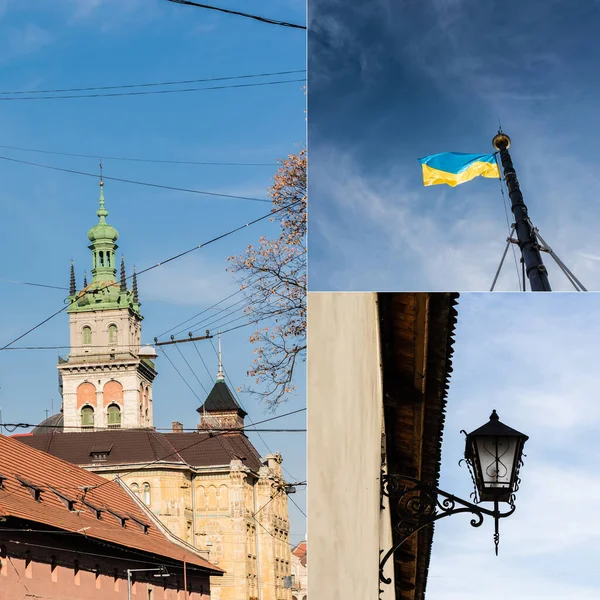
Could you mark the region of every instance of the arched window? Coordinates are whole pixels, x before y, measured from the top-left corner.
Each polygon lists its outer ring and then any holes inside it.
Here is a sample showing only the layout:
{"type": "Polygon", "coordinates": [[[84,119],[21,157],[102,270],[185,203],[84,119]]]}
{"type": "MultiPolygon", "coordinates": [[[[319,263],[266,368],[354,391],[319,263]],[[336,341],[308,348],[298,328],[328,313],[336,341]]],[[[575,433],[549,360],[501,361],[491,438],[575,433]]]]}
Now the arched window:
{"type": "Polygon", "coordinates": [[[143,485],[143,502],[148,506],[150,505],[151,499],[151,491],[150,484],[146,482],[143,485]]]}
{"type": "Polygon", "coordinates": [[[103,251],[100,251],[99,253],[99,257],[100,267],[104,267],[104,255],[103,251]]]}
{"type": "Polygon", "coordinates": [[[140,495],[139,485],[136,483],[132,483],[130,487],[130,488],[135,495],[139,497],[140,495]]]}
{"type": "Polygon", "coordinates": [[[116,344],[117,340],[117,327],[115,324],[111,324],[108,328],[109,342],[111,344],[116,344]]]}
{"type": "Polygon", "coordinates": [[[120,428],[121,424],[121,411],[119,407],[115,404],[109,405],[107,410],[108,422],[108,428],[120,428]]]}
{"type": "Polygon", "coordinates": [[[85,345],[90,345],[92,342],[92,331],[90,327],[85,325],[82,329],[82,344],[85,345]]]}
{"type": "Polygon", "coordinates": [[[87,428],[94,427],[94,409],[90,406],[84,406],[81,411],[81,427],[87,428]]]}

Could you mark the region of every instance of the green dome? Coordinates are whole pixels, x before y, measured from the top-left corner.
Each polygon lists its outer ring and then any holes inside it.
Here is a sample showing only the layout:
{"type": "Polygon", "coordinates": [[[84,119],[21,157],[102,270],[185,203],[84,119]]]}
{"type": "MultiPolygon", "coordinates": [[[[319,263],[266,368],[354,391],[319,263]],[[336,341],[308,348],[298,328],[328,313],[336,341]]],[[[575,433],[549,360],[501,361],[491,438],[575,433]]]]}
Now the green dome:
{"type": "Polygon", "coordinates": [[[115,242],[118,238],[118,233],[116,229],[112,226],[104,222],[100,222],[89,230],[88,235],[89,241],[94,242],[104,240],[115,242]]]}
{"type": "Polygon", "coordinates": [[[115,242],[118,238],[118,233],[116,229],[110,225],[106,223],[106,216],[108,216],[108,212],[105,207],[104,203],[103,188],[103,180],[100,183],[100,189],[99,208],[96,214],[99,218],[99,223],[90,229],[88,233],[88,237],[91,242],[104,241],[115,242]]]}

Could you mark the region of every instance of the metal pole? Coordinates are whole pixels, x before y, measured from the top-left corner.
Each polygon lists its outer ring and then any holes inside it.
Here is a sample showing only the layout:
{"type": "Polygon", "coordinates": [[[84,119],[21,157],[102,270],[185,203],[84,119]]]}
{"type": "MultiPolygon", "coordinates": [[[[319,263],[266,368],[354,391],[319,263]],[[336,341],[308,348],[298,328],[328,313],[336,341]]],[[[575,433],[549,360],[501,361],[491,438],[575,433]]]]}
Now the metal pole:
{"type": "Polygon", "coordinates": [[[131,600],[131,570],[128,569],[127,571],[128,587],[128,600],[131,600]]]}
{"type": "Polygon", "coordinates": [[[505,179],[508,188],[512,211],[515,218],[516,232],[525,266],[526,273],[530,283],[531,291],[551,291],[546,269],[542,260],[534,229],[530,220],[512,161],[508,149],[510,145],[510,138],[499,130],[492,143],[499,152],[505,179]]]}

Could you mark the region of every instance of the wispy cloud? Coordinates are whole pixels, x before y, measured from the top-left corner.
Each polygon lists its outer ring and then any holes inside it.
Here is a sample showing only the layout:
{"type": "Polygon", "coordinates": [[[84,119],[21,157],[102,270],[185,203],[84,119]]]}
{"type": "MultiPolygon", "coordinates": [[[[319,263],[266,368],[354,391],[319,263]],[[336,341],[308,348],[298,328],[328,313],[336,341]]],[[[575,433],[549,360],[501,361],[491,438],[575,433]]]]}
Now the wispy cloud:
{"type": "Polygon", "coordinates": [[[205,257],[195,256],[190,256],[159,267],[147,273],[140,280],[140,292],[146,300],[153,301],[160,301],[183,306],[208,306],[219,300],[238,289],[231,274],[226,271],[227,266],[225,262],[215,262],[205,257]]]}
{"type": "Polygon", "coordinates": [[[25,25],[4,28],[0,37],[0,63],[7,64],[19,58],[33,54],[50,44],[53,40],[52,34],[47,30],[31,22],[24,24],[25,25]]]}

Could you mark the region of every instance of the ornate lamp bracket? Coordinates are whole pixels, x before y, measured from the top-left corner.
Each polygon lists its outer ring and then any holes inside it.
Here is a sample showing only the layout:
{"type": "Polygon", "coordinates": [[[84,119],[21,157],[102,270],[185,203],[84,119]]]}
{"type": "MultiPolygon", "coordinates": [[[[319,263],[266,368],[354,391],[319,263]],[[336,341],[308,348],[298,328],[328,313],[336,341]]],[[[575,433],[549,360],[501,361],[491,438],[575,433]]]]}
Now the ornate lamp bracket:
{"type": "Polygon", "coordinates": [[[425,527],[441,519],[451,515],[462,513],[468,513],[473,516],[470,522],[471,526],[476,527],[481,526],[486,515],[494,519],[495,523],[494,543],[496,555],[498,554],[499,537],[498,520],[512,515],[516,509],[513,496],[509,503],[510,509],[506,512],[500,512],[498,502],[494,502],[494,509],[490,510],[429,485],[415,478],[398,474],[381,474],[381,495],[389,498],[392,515],[397,516],[397,520],[392,523],[393,530],[398,536],[398,540],[393,547],[386,552],[380,562],[380,581],[389,585],[393,579],[384,577],[384,567],[387,562],[407,539],[425,527]]]}

